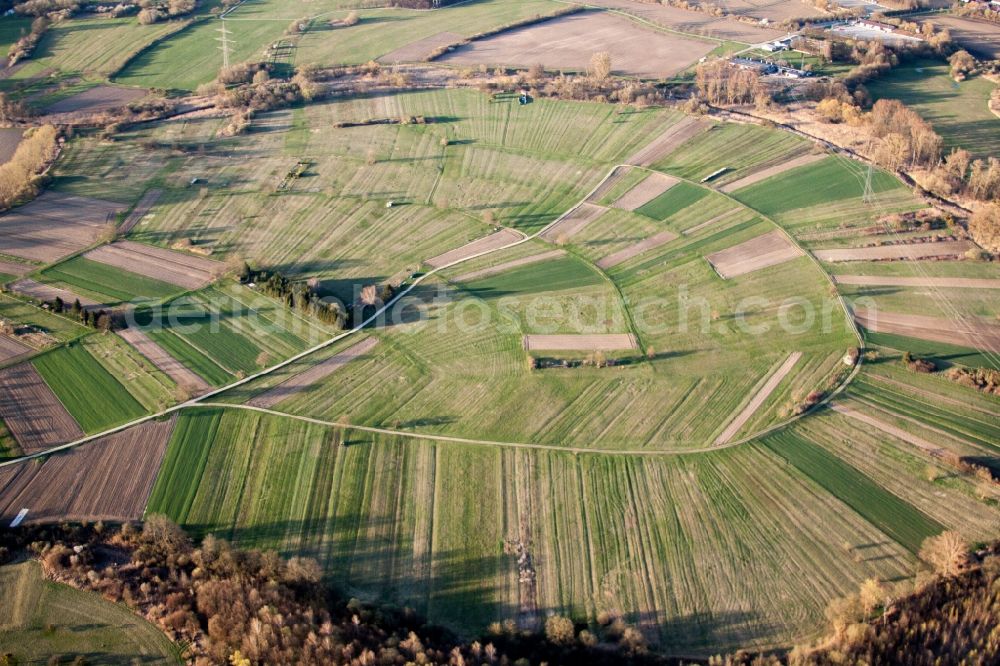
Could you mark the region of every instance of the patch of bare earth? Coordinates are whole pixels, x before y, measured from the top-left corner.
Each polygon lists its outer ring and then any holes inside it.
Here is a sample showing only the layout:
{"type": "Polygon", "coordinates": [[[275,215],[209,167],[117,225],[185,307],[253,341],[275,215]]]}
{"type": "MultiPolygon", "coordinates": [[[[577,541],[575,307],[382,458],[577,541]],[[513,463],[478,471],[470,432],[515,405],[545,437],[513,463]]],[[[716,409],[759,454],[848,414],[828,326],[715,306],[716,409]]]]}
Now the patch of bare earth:
{"type": "Polygon", "coordinates": [[[679,31],[747,43],[758,43],[773,40],[783,36],[785,31],[742,22],[733,17],[714,17],[705,12],[693,11],[656,3],[627,0],[587,0],[587,4],[617,9],[664,27],[679,31]]]}
{"type": "Polygon", "coordinates": [[[721,278],[728,279],[789,261],[803,255],[802,251],[792,243],[779,231],[773,231],[721,251],[705,256],[721,278]]]}
{"type": "Polygon", "coordinates": [[[546,335],[533,334],[524,336],[524,349],[531,351],[607,351],[638,349],[636,338],[631,334],[554,334],[546,335]]]}
{"type": "Polygon", "coordinates": [[[889,312],[857,308],[854,314],[857,323],[867,329],[875,332],[891,334],[996,352],[1000,352],[1000,326],[983,319],[972,317],[945,318],[889,312]]]}
{"type": "Polygon", "coordinates": [[[634,211],[672,188],[679,180],[673,177],[657,173],[653,173],[615,201],[612,206],[623,210],[634,211]]]}
{"type": "Polygon", "coordinates": [[[669,230],[665,230],[641,241],[616,252],[599,259],[596,263],[597,266],[603,269],[611,268],[645,252],[667,243],[678,237],[678,235],[669,230]]]}
{"type": "Polygon", "coordinates": [[[32,348],[6,335],[0,335],[0,363],[6,362],[33,351],[32,348]]]}
{"type": "Polygon", "coordinates": [[[0,416],[24,452],[30,453],[77,439],[84,434],[80,427],[30,363],[24,363],[0,371],[0,416]]]}
{"type": "Polygon", "coordinates": [[[17,293],[39,301],[50,302],[59,297],[64,303],[72,305],[74,301],[79,300],[84,309],[92,310],[102,307],[101,303],[74,293],[69,290],[42,283],[29,279],[23,279],[10,284],[10,289],[17,293]]]}
{"type": "Polygon", "coordinates": [[[773,166],[756,171],[740,179],[727,184],[719,188],[721,192],[730,193],[793,169],[813,163],[826,157],[826,155],[821,153],[803,155],[773,166]]]}
{"type": "Polygon", "coordinates": [[[566,253],[562,250],[554,250],[513,260],[478,270],[469,272],[455,277],[453,280],[459,282],[468,282],[479,279],[502,273],[517,267],[527,265],[561,257],[566,253]]]}
{"type": "Polygon", "coordinates": [[[718,5],[724,9],[728,14],[761,20],[765,19],[770,22],[774,23],[801,18],[810,18],[824,15],[824,13],[813,5],[802,0],[719,0],[718,5]]]}
{"type": "Polygon", "coordinates": [[[210,390],[210,385],[201,377],[186,367],[157,344],[142,331],[134,328],[130,328],[118,331],[118,335],[136,349],[141,354],[184,389],[194,394],[210,390]]]}
{"type": "Polygon", "coordinates": [[[442,32],[414,41],[377,58],[378,62],[388,64],[425,61],[438,49],[463,41],[464,36],[451,32],[442,32]]]}
{"type": "Polygon", "coordinates": [[[112,202],[52,192],[46,192],[33,201],[0,216],[0,253],[35,261],[50,263],[82,249],[95,241],[104,225],[113,221],[115,214],[124,208],[121,204],[112,202]]]}
{"type": "Polygon", "coordinates": [[[17,128],[0,128],[0,164],[8,162],[14,154],[23,137],[24,130],[17,128]]]}
{"type": "Polygon", "coordinates": [[[596,219],[608,209],[603,207],[587,203],[583,203],[558,220],[540,235],[544,239],[560,243],[564,242],[582,230],[590,223],[596,219]]]}
{"type": "Polygon", "coordinates": [[[133,209],[127,218],[119,227],[119,233],[124,235],[130,232],[149,212],[152,207],[159,199],[163,192],[161,189],[152,189],[147,191],[133,209]]]}
{"type": "Polygon", "coordinates": [[[23,508],[28,510],[25,522],[117,520],[136,520],[141,519],[174,425],[174,418],[163,422],[150,421],[127,430],[50,456],[43,463],[33,460],[0,468],[0,524],[7,525],[23,508]]]}
{"type": "Polygon", "coordinates": [[[820,261],[835,262],[885,260],[913,260],[929,258],[938,258],[959,257],[969,250],[976,247],[972,242],[963,240],[935,242],[899,244],[867,247],[850,248],[817,249],[812,252],[820,261]]]}
{"type": "Polygon", "coordinates": [[[995,23],[970,17],[966,17],[943,15],[935,15],[929,20],[938,28],[947,28],[951,34],[953,41],[959,44],[974,55],[982,59],[991,60],[1000,58],[1000,26],[995,23]]]}
{"type": "Polygon", "coordinates": [[[308,390],[311,386],[332,374],[351,361],[370,351],[378,342],[378,338],[368,338],[292,377],[247,402],[247,405],[264,408],[271,408],[285,399],[308,390]]]}
{"type": "Polygon", "coordinates": [[[961,278],[955,277],[904,277],[849,275],[832,276],[837,284],[868,286],[898,286],[907,287],[950,288],[995,289],[1000,289],[1000,279],[961,278]]]}
{"type": "Polygon", "coordinates": [[[119,241],[87,252],[84,256],[88,259],[189,289],[197,289],[209,283],[221,272],[223,263],[179,252],[154,247],[131,241],[119,241]]]}
{"type": "Polygon", "coordinates": [[[764,403],[776,389],[781,382],[791,371],[803,354],[800,352],[793,352],[786,359],[767,379],[748,403],[727,426],[714,442],[717,447],[729,442],[743,427],[764,403]]]}
{"type": "Polygon", "coordinates": [[[127,105],[144,97],[148,94],[145,90],[106,85],[100,85],[58,101],[44,109],[44,114],[89,114],[109,110],[127,105]]]}
{"type": "Polygon", "coordinates": [[[708,129],[712,124],[708,121],[690,116],[687,116],[667,129],[652,141],[625,161],[629,164],[640,166],[648,166],[657,162],[687,141],[708,129]]]}
{"type": "Polygon", "coordinates": [[[459,47],[441,57],[440,61],[466,65],[500,65],[526,67],[539,63],[552,70],[586,71],[595,52],[608,52],[611,56],[612,68],[615,74],[653,78],[665,78],[682,71],[716,47],[712,42],[656,31],[624,17],[601,12],[582,12],[503,32],[459,47]]]}
{"type": "Polygon", "coordinates": [[[504,229],[488,236],[475,240],[460,247],[424,261],[433,268],[438,268],[485,253],[496,250],[523,239],[525,237],[520,233],[510,229],[504,229]]]}

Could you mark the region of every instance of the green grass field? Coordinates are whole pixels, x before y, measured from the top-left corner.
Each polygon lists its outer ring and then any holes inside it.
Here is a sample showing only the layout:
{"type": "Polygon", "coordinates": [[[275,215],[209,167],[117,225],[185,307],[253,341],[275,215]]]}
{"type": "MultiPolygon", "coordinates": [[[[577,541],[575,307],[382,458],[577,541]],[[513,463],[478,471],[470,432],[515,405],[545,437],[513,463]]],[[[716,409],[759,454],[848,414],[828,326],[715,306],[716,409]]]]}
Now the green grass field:
{"type": "Polygon", "coordinates": [[[6,294],[0,294],[0,318],[21,325],[30,325],[60,341],[67,341],[88,333],[89,329],[69,318],[55,315],[6,294]]]}
{"type": "Polygon", "coordinates": [[[885,490],[857,470],[828,452],[789,432],[782,432],[762,439],[764,446],[817,482],[907,549],[916,554],[923,540],[944,530],[943,526],[885,490]]]}
{"type": "Polygon", "coordinates": [[[49,664],[54,656],[70,661],[78,656],[90,663],[127,665],[139,662],[146,664],[181,664],[180,652],[158,628],[141,618],[124,606],[105,601],[99,594],[79,590],[45,579],[40,565],[33,560],[0,566],[0,596],[5,600],[0,609],[0,646],[20,664],[49,664]]]}
{"type": "Polygon", "coordinates": [[[987,104],[995,84],[979,76],[957,83],[949,75],[949,64],[936,60],[913,60],[866,84],[873,99],[890,98],[899,100],[919,113],[944,139],[946,148],[961,147],[981,158],[1000,154],[1000,118],[991,113],[987,104]]]}
{"type": "Polygon", "coordinates": [[[76,343],[50,351],[34,359],[32,363],[69,412],[88,434],[141,417],[145,412],[141,404],[132,396],[119,379],[113,376],[91,355],[83,345],[76,343]]]}
{"type": "Polygon", "coordinates": [[[965,347],[938,342],[923,340],[906,336],[864,330],[865,339],[867,343],[902,352],[908,351],[918,357],[931,359],[939,362],[943,365],[957,364],[972,367],[982,367],[1000,369],[1000,364],[994,355],[984,354],[977,350],[965,347]]]}
{"type": "Polygon", "coordinates": [[[81,257],[74,258],[43,271],[42,275],[47,281],[67,286],[71,291],[99,299],[102,303],[112,304],[140,300],[157,300],[171,296],[183,290],[183,288],[81,257]]]}
{"type": "Polygon", "coordinates": [[[695,204],[710,194],[709,190],[686,182],[681,182],[636,210],[636,212],[657,220],[662,220],[683,209],[695,204]]]}
{"type": "Polygon", "coordinates": [[[337,586],[351,594],[394,599],[468,634],[496,617],[518,618],[517,571],[514,556],[505,554],[503,540],[528,539],[538,571],[537,605],[584,620],[603,610],[619,610],[661,648],[693,654],[757,640],[793,640],[821,623],[826,594],[848,589],[868,574],[887,579],[907,572],[912,560],[903,548],[882,539],[878,530],[831,498],[798,471],[753,448],[690,457],[638,460],[461,446],[337,431],[315,425],[242,411],[195,410],[183,412],[147,510],[166,512],[199,533],[209,531],[239,543],[318,557],[337,586]],[[853,562],[851,549],[868,547],[869,559],[853,562]],[[785,595],[759,594],[780,580],[785,595]]]}

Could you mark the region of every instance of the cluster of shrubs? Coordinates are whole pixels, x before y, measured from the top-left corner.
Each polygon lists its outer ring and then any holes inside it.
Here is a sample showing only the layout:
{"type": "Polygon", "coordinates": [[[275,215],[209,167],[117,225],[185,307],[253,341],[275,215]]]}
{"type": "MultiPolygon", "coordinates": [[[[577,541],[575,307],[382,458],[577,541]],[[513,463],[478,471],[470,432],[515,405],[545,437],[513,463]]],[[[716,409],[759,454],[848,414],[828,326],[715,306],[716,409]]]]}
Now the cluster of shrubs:
{"type": "Polygon", "coordinates": [[[994,395],[1000,395],[1000,371],[989,368],[965,368],[956,366],[948,370],[946,376],[953,381],[960,384],[977,389],[986,393],[994,395]]]}
{"type": "Polygon", "coordinates": [[[58,153],[59,136],[55,126],[45,125],[27,130],[24,137],[10,160],[0,166],[0,208],[8,208],[23,200],[33,198],[41,190],[43,178],[42,174],[58,153]]]}
{"type": "Polygon", "coordinates": [[[257,289],[268,295],[281,300],[291,309],[297,309],[324,322],[342,329],[348,325],[349,314],[339,301],[322,298],[311,283],[292,280],[276,271],[253,270],[245,263],[238,277],[243,284],[253,283],[257,289]]]}
{"type": "Polygon", "coordinates": [[[197,0],[168,0],[164,1],[146,0],[141,0],[140,4],[142,8],[138,15],[138,22],[143,25],[150,25],[166,19],[174,18],[192,13],[197,8],[197,0]]]}

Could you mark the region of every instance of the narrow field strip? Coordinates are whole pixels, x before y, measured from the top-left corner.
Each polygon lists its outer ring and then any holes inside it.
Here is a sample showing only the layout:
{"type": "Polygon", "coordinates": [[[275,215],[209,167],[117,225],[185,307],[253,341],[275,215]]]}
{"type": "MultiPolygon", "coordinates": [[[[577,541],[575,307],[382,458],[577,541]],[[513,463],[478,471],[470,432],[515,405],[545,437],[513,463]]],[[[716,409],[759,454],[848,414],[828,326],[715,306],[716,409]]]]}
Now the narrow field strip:
{"type": "Polygon", "coordinates": [[[830,407],[833,411],[858,421],[915,446],[927,453],[937,457],[944,453],[943,449],[907,431],[858,411],[846,405],[839,403],[831,403],[830,407]]]}
{"type": "Polygon", "coordinates": [[[113,219],[113,215],[124,207],[114,202],[47,191],[30,203],[14,209],[0,216],[0,252],[19,258],[49,263],[80,250],[94,242],[100,233],[101,227],[113,219]]]}
{"type": "Polygon", "coordinates": [[[0,469],[0,526],[5,526],[22,510],[27,510],[26,523],[52,521],[137,520],[141,519],[176,419],[172,418],[164,421],[150,421],[129,430],[103,438],[65,452],[54,454],[41,464],[30,461],[0,469]]]}
{"type": "Polygon", "coordinates": [[[703,229],[732,216],[735,214],[747,211],[750,209],[740,208],[734,208],[718,215],[704,222],[698,224],[681,232],[685,235],[692,235],[703,229]]]}
{"type": "Polygon", "coordinates": [[[940,288],[1000,289],[1000,279],[947,277],[903,277],[881,276],[847,275],[832,275],[833,280],[838,284],[868,286],[894,286],[940,288]]]}
{"type": "Polygon", "coordinates": [[[887,333],[954,345],[964,345],[974,349],[1000,352],[1000,327],[981,319],[969,317],[959,319],[897,313],[859,308],[854,312],[855,321],[866,329],[879,333],[887,333]]]}
{"type": "Polygon", "coordinates": [[[540,262],[559,258],[565,255],[565,251],[561,250],[554,250],[513,260],[482,269],[462,274],[451,279],[457,282],[467,282],[503,273],[511,269],[540,262]]]}
{"type": "Polygon", "coordinates": [[[623,249],[599,259],[596,263],[597,266],[603,269],[611,268],[645,252],[665,244],[677,238],[677,234],[669,230],[665,230],[623,249]]]}
{"type": "Polygon", "coordinates": [[[351,361],[369,352],[378,342],[378,338],[370,337],[359,342],[339,353],[313,366],[307,370],[291,377],[260,395],[253,398],[246,403],[251,406],[269,408],[275,406],[283,400],[305,391],[311,386],[332,374],[351,361]]]}
{"type": "Polygon", "coordinates": [[[0,335],[0,363],[9,361],[25,354],[32,352],[32,348],[6,335],[0,335]]]}
{"type": "Polygon", "coordinates": [[[503,247],[507,245],[525,239],[524,235],[511,229],[504,229],[488,236],[473,241],[462,246],[426,260],[424,262],[433,268],[440,268],[480,254],[489,252],[503,247]]]}
{"type": "Polygon", "coordinates": [[[133,209],[129,215],[119,228],[119,233],[123,235],[128,234],[149,212],[163,194],[163,190],[154,188],[147,191],[133,209]]]}
{"type": "Polygon", "coordinates": [[[823,153],[801,155],[785,162],[752,173],[737,180],[722,186],[718,189],[725,193],[731,193],[742,188],[749,186],[785,172],[810,164],[825,158],[827,155],[823,153]]]}
{"type": "Polygon", "coordinates": [[[181,387],[194,392],[200,392],[209,390],[210,386],[204,379],[186,367],[140,330],[135,328],[129,328],[116,332],[120,337],[130,344],[140,353],[181,387]]]}
{"type": "Polygon", "coordinates": [[[674,177],[653,172],[645,179],[615,201],[612,207],[630,211],[634,211],[661,195],[681,181],[674,177]]]}
{"type": "Polygon", "coordinates": [[[728,279],[786,262],[803,255],[802,250],[788,240],[781,231],[775,230],[726,249],[707,255],[706,258],[722,279],[728,279]]]}
{"type": "Polygon", "coordinates": [[[74,293],[68,290],[50,285],[41,283],[31,279],[22,279],[10,285],[10,289],[16,293],[41,301],[49,302],[59,298],[65,303],[71,305],[78,299],[83,308],[89,310],[101,308],[102,304],[94,300],[74,293]]]}
{"type": "Polygon", "coordinates": [[[711,122],[686,115],[682,120],[668,128],[658,137],[627,159],[626,163],[638,166],[648,166],[654,164],[692,138],[705,131],[711,126],[711,122]]]}
{"type": "Polygon", "coordinates": [[[129,241],[120,241],[99,247],[84,254],[85,258],[131,272],[189,289],[198,289],[210,283],[221,270],[222,264],[216,261],[129,241]]]}
{"type": "Polygon", "coordinates": [[[608,209],[589,203],[583,203],[549,227],[541,234],[541,238],[556,242],[563,242],[578,233],[608,209]]]}
{"type": "Polygon", "coordinates": [[[912,260],[945,257],[957,257],[976,247],[971,241],[951,241],[889,245],[855,248],[845,248],[817,249],[812,251],[818,260],[828,262],[838,262],[884,260],[912,260]]]}
{"type": "Polygon", "coordinates": [[[43,450],[50,446],[68,442],[83,436],[85,432],[31,364],[24,363],[13,367],[0,370],[0,417],[22,449],[27,454],[43,450]]]}
{"type": "Polygon", "coordinates": [[[0,274],[12,275],[17,276],[21,276],[35,269],[37,267],[27,264],[9,262],[0,260],[0,274]]]}
{"type": "Polygon", "coordinates": [[[789,373],[802,356],[802,352],[793,352],[786,359],[768,379],[750,401],[737,415],[712,443],[717,447],[728,443],[764,403],[767,399],[776,389],[781,382],[789,373]]]}
{"type": "Polygon", "coordinates": [[[638,345],[634,335],[630,334],[582,334],[578,335],[566,334],[554,334],[550,335],[538,334],[524,335],[524,348],[530,351],[555,350],[571,351],[596,350],[605,351],[638,349],[638,345]]]}

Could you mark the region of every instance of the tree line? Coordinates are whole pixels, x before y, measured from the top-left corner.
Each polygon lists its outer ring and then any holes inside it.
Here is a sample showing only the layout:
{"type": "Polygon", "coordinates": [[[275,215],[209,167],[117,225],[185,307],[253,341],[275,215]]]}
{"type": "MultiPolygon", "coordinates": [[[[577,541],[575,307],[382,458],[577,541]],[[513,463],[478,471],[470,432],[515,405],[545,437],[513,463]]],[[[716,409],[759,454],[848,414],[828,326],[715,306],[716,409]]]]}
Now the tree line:
{"type": "Polygon", "coordinates": [[[41,174],[58,154],[58,132],[53,125],[45,125],[27,130],[10,160],[0,166],[0,208],[8,208],[23,200],[32,198],[38,194],[42,185],[41,174]]]}

